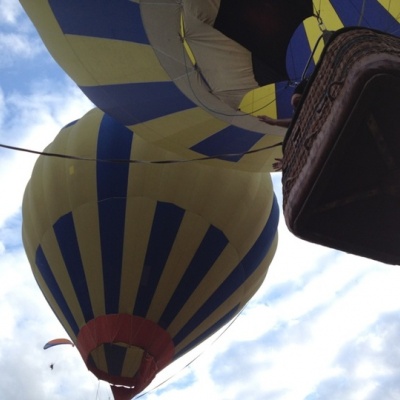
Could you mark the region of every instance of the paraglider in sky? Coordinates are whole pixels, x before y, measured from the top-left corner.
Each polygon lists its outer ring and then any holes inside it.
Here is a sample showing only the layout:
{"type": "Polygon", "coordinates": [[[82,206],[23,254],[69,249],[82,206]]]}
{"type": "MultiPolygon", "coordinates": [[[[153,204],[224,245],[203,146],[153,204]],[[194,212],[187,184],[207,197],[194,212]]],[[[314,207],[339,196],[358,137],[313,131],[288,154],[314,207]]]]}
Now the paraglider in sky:
{"type": "Polygon", "coordinates": [[[393,34],[399,35],[399,2],[380,0],[319,1],[305,0],[239,0],[234,2],[226,0],[165,0],[161,1],[91,0],[81,1],[43,0],[33,1],[21,0],[23,5],[53,57],[91,100],[102,110],[148,141],[178,154],[184,158],[213,157],[209,162],[214,165],[254,171],[271,171],[274,160],[280,152],[279,147],[250,154],[245,153],[280,143],[286,130],[275,126],[267,126],[255,117],[264,114],[274,118],[286,118],[292,115],[290,100],[295,84],[300,81],[308,64],[307,73],[311,73],[323,45],[321,38],[324,33],[351,25],[372,27],[393,34]]]}
{"type": "Polygon", "coordinates": [[[130,398],[144,389],[161,369],[196,346],[237,315],[263,282],[277,245],[278,208],[268,173],[255,173],[211,167],[200,163],[175,163],[157,164],[144,162],[148,160],[169,161],[175,156],[145,141],[109,116],[95,109],[78,121],[65,127],[48,147],[46,152],[75,155],[72,159],[40,155],[27,186],[23,203],[23,241],[35,277],[47,300],[79,351],[88,368],[100,379],[110,382],[116,399],[130,398]],[[141,164],[128,160],[143,160],[141,164]]]}
{"type": "Polygon", "coordinates": [[[45,350],[54,346],[63,345],[70,345],[74,346],[74,344],[71,340],[62,338],[57,338],[59,339],[54,339],[46,343],[43,348],[45,350]]]}

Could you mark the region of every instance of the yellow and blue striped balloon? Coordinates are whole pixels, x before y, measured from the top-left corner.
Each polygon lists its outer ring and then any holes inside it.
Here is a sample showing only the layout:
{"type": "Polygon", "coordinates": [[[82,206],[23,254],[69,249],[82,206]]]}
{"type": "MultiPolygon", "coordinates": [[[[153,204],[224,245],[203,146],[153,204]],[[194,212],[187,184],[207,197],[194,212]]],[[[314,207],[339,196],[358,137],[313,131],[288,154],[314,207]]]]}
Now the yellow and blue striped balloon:
{"type": "Polygon", "coordinates": [[[147,160],[169,161],[176,156],[146,142],[107,114],[95,109],[79,120],[66,126],[46,149],[47,154],[38,158],[25,192],[23,203],[23,242],[35,277],[48,302],[80,352],[89,369],[99,378],[111,382],[116,393],[122,391],[116,398],[123,399],[126,393],[131,397],[149,384],[157,372],[204,340],[238,314],[263,282],[277,245],[278,208],[268,173],[255,173],[217,168],[199,163],[146,163],[147,160]],[[114,385],[127,386],[126,392],[114,385]]]}
{"type": "Polygon", "coordinates": [[[113,0],[35,0],[20,0],[53,57],[97,106],[149,142],[178,154],[185,160],[211,156],[210,165],[253,171],[272,171],[273,160],[282,153],[279,147],[268,148],[281,142],[285,130],[260,122],[255,116],[266,113],[272,117],[288,117],[292,115],[290,99],[294,86],[305,73],[310,73],[322,50],[316,43],[324,32],[336,30],[344,26],[366,26],[398,35],[400,13],[398,1],[382,0],[265,0],[244,0],[232,2],[228,0],[113,0]]]}

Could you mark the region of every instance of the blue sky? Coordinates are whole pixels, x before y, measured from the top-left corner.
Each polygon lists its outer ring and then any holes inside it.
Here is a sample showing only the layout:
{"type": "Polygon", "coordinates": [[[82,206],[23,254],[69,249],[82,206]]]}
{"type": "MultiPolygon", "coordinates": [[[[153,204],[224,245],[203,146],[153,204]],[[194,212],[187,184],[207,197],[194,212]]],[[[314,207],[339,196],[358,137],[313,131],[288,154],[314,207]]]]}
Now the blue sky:
{"type": "MultiPolygon", "coordinates": [[[[211,400],[311,400],[322,399],[375,400],[400,398],[400,268],[346,254],[302,241],[288,232],[282,215],[279,230],[280,240],[278,250],[263,285],[239,317],[222,333],[215,335],[194,354],[189,355],[161,375],[156,384],[172,377],[160,387],[144,396],[143,400],[203,398],[211,400]]],[[[21,205],[23,192],[30,175],[36,156],[0,148],[0,322],[0,398],[10,400],[53,400],[108,399],[111,395],[106,384],[100,383],[86,369],[76,349],[63,347],[43,352],[43,344],[53,338],[67,336],[51,311],[34,280],[21,241],[21,205]],[[52,363],[56,364],[53,370],[48,367],[52,363]]],[[[0,143],[41,150],[49,143],[64,125],[84,115],[92,106],[66,75],[51,59],[17,0],[0,0],[0,143]]],[[[273,176],[275,191],[281,205],[281,175],[276,172],[273,176]]]]}

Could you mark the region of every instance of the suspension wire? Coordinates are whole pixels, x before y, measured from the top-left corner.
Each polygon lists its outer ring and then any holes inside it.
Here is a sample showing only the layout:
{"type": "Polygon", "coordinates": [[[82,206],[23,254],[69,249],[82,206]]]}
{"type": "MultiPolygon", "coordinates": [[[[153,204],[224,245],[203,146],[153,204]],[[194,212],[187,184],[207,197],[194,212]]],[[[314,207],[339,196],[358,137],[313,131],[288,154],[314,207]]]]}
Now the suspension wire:
{"type": "MultiPolygon", "coordinates": [[[[196,92],[191,83],[189,75],[190,75],[189,67],[187,63],[187,59],[185,55],[184,37],[180,35],[181,40],[182,44],[183,56],[186,75],[190,90],[193,95],[202,108],[208,111],[208,112],[223,116],[234,117],[243,117],[252,116],[277,101],[277,99],[281,93],[285,91],[288,87],[292,87],[299,83],[288,79],[285,86],[281,86],[278,90],[275,83],[275,89],[274,91],[275,97],[270,100],[257,108],[252,110],[251,112],[244,112],[239,109],[240,114],[230,113],[225,113],[215,110],[211,108],[207,105],[197,96],[196,92]]],[[[209,93],[212,93],[212,90],[201,71],[201,70],[197,63],[193,65],[193,67],[209,90],[209,93]]]]}
{"type": "Polygon", "coordinates": [[[311,53],[308,59],[305,67],[302,74],[301,79],[301,80],[305,79],[307,72],[308,69],[313,58],[317,48],[322,38],[323,40],[324,36],[324,33],[322,33],[317,40],[311,53]]]}
{"type": "Polygon", "coordinates": [[[230,322],[220,333],[209,345],[207,349],[205,349],[178,371],[153,388],[146,392],[138,396],[137,399],[147,395],[148,394],[153,392],[163,385],[168,382],[187,368],[191,365],[198,359],[210,348],[222,337],[238,318],[242,313],[246,307],[244,307],[230,322]]]}
{"type": "Polygon", "coordinates": [[[98,378],[98,383],[97,388],[95,400],[99,400],[98,396],[99,394],[100,381],[98,378]]]}
{"type": "Polygon", "coordinates": [[[315,5],[314,3],[314,15],[317,20],[319,28],[322,33],[326,31],[327,29],[321,16],[321,10],[320,12],[321,4],[321,0],[320,2],[318,10],[315,5]]]}
{"type": "Polygon", "coordinates": [[[359,20],[357,26],[360,26],[364,17],[365,12],[366,0],[363,0],[363,1],[360,14],[359,20]]]}
{"type": "MultiPolygon", "coordinates": [[[[180,33],[180,37],[182,45],[182,56],[184,63],[185,73],[189,87],[190,91],[193,95],[196,100],[201,106],[203,108],[209,112],[212,113],[223,116],[232,117],[242,117],[250,115],[245,113],[238,114],[234,113],[226,113],[212,109],[201,100],[198,96],[192,85],[190,77],[190,72],[187,60],[185,48],[184,43],[185,39],[180,33]]],[[[202,81],[207,86],[209,94],[212,94],[212,90],[210,86],[201,71],[196,61],[193,65],[193,69],[197,72],[202,81]]]]}
{"type": "Polygon", "coordinates": [[[256,153],[278,147],[282,145],[282,141],[274,144],[257,149],[249,150],[245,152],[237,153],[220,154],[212,156],[206,156],[192,159],[162,160],[146,160],[124,159],[101,159],[88,157],[84,157],[51,152],[33,150],[4,144],[0,144],[0,147],[12,150],[24,152],[44,156],[75,160],[80,161],[85,161],[105,163],[124,164],[171,164],[186,163],[209,160],[215,159],[234,158],[256,153]]]}

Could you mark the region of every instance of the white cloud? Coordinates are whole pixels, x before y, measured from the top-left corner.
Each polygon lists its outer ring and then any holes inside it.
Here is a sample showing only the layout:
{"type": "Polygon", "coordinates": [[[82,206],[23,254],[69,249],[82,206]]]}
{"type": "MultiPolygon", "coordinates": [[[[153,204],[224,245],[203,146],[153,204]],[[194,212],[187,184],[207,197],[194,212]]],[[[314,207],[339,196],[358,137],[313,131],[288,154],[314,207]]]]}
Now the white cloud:
{"type": "MultiPolygon", "coordinates": [[[[21,221],[20,210],[23,193],[37,156],[19,151],[0,149],[0,185],[2,189],[0,199],[0,312],[1,327],[0,332],[0,368],[3,372],[0,378],[0,398],[12,400],[23,398],[34,400],[50,399],[59,400],[68,398],[79,399],[94,398],[98,386],[97,381],[87,370],[76,349],[60,361],[55,360],[55,352],[46,352],[42,349],[45,342],[56,337],[62,337],[67,335],[46,302],[33,277],[21,244],[21,221]],[[57,362],[53,372],[48,365],[57,362]]],[[[92,105],[71,82],[66,79],[60,82],[41,81],[35,83],[23,93],[16,90],[6,94],[0,90],[0,143],[41,151],[49,144],[64,125],[82,116],[92,105]]]]}
{"type": "Polygon", "coordinates": [[[0,51],[1,55],[0,62],[0,68],[11,67],[14,62],[29,59],[31,60],[40,53],[47,56],[45,48],[39,37],[35,33],[33,26],[25,16],[22,8],[18,1],[12,0],[0,0],[0,51]]]}
{"type": "MultiPolygon", "coordinates": [[[[36,83],[34,90],[30,94],[13,93],[7,96],[1,96],[0,112],[0,140],[2,144],[15,146],[38,151],[42,151],[53,139],[62,127],[72,121],[83,116],[85,112],[92,108],[92,104],[84,97],[78,89],[65,81],[62,85],[49,82],[36,83]]],[[[25,187],[30,175],[37,156],[31,154],[5,149],[0,149],[0,184],[3,188],[0,211],[0,227],[10,215],[18,212],[25,187]]]]}
{"type": "Polygon", "coordinates": [[[14,24],[16,23],[18,18],[22,13],[22,8],[19,3],[18,1],[12,0],[0,0],[0,24],[14,24]]]}
{"type": "Polygon", "coordinates": [[[2,55],[0,62],[0,68],[4,67],[8,67],[12,66],[13,62],[17,57],[24,59],[31,59],[37,55],[43,52],[44,48],[38,40],[34,40],[28,39],[28,34],[12,33],[4,33],[0,32],[0,51],[2,55]]]}

